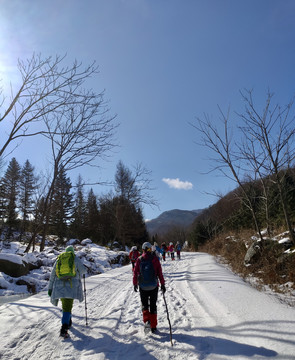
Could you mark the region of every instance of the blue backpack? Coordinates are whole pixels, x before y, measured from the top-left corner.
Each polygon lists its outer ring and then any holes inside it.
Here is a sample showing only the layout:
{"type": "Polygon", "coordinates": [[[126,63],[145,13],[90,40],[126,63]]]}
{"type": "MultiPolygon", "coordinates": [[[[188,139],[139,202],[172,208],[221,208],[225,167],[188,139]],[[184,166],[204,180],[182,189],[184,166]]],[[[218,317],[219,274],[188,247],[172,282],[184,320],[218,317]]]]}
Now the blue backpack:
{"type": "Polygon", "coordinates": [[[139,280],[139,285],[141,289],[146,290],[152,290],[156,288],[158,283],[157,281],[157,277],[155,273],[154,267],[152,263],[152,256],[150,256],[147,258],[140,257],[140,272],[138,280],[139,280]]]}

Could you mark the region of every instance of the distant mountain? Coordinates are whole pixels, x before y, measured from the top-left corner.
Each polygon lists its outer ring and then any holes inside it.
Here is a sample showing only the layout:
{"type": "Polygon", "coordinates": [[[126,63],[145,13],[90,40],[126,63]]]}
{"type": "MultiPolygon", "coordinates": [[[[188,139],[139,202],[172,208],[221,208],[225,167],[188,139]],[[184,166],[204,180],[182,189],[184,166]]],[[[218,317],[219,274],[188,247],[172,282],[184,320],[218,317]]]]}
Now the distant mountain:
{"type": "Polygon", "coordinates": [[[156,218],[152,220],[146,222],[147,231],[148,231],[150,235],[159,234],[163,234],[165,233],[174,227],[181,227],[186,228],[190,226],[194,221],[199,214],[203,211],[203,209],[195,210],[187,211],[189,210],[183,210],[173,209],[175,210],[166,211],[164,212],[156,218]]]}

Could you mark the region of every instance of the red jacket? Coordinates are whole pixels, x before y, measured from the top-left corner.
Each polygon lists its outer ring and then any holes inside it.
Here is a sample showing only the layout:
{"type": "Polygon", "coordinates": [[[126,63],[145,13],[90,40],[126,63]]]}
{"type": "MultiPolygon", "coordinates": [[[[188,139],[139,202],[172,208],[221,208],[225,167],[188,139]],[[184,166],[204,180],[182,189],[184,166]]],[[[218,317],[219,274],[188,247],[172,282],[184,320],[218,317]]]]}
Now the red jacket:
{"type": "Polygon", "coordinates": [[[169,253],[170,252],[174,252],[174,245],[170,245],[168,248],[169,253]]]}
{"type": "Polygon", "coordinates": [[[138,250],[134,250],[129,253],[129,258],[132,262],[136,262],[137,258],[141,255],[140,254],[138,250]]]}
{"type": "Polygon", "coordinates": [[[161,285],[165,285],[165,281],[162,272],[162,268],[159,260],[157,256],[153,254],[147,253],[143,253],[143,255],[138,258],[135,265],[133,276],[133,285],[138,285],[138,277],[140,273],[140,265],[141,257],[145,258],[149,256],[152,256],[152,263],[157,277],[160,281],[161,285]]]}

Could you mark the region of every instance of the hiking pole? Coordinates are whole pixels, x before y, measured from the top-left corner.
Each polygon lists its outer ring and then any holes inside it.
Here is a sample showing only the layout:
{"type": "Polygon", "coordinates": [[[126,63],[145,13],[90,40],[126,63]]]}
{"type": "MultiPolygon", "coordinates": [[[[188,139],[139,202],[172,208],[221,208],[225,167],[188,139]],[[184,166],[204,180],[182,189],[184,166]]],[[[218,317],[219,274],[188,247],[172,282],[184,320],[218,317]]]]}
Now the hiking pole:
{"type": "Polygon", "coordinates": [[[163,290],[162,292],[164,301],[166,309],[168,322],[169,324],[170,333],[170,337],[171,345],[173,346],[172,338],[172,334],[171,323],[170,321],[168,309],[166,301],[163,290]]]}
{"type": "Polygon", "coordinates": [[[86,294],[86,285],[85,278],[85,274],[83,274],[84,284],[84,291],[85,307],[85,312],[86,322],[86,326],[88,326],[87,315],[87,309],[86,294]]]}

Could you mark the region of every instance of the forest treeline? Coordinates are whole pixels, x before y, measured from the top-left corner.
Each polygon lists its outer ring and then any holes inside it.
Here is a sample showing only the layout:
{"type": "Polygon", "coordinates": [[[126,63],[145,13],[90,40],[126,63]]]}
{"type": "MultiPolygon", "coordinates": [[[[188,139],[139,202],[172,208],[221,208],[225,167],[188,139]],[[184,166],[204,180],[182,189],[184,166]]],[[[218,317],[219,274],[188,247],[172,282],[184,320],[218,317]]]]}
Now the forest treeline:
{"type": "Polygon", "coordinates": [[[71,180],[63,169],[58,172],[51,198],[47,206],[48,222],[44,223],[42,214],[45,205],[44,190],[46,186],[36,174],[33,166],[28,160],[21,166],[16,159],[12,158],[0,180],[0,227],[4,238],[11,239],[14,232],[19,233],[18,239],[30,244],[27,249],[34,248],[36,238],[32,234],[41,235],[46,226],[45,235],[52,234],[56,235],[62,244],[70,238],[77,238],[81,240],[85,238],[91,238],[93,242],[103,245],[108,245],[116,241],[123,245],[129,245],[140,244],[147,240],[148,236],[140,205],[140,201],[144,200],[139,188],[136,184],[136,177],[142,174],[143,167],[139,166],[133,172],[120,161],[117,166],[114,182],[114,189],[107,194],[98,197],[91,187],[85,194],[83,180],[80,175],[76,184],[72,185],[71,180]]]}

